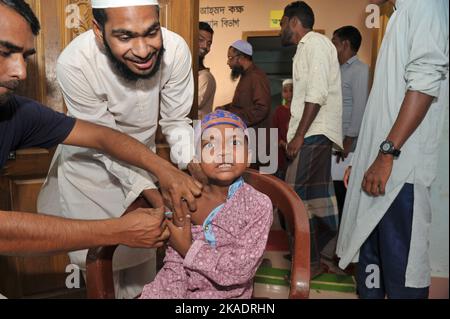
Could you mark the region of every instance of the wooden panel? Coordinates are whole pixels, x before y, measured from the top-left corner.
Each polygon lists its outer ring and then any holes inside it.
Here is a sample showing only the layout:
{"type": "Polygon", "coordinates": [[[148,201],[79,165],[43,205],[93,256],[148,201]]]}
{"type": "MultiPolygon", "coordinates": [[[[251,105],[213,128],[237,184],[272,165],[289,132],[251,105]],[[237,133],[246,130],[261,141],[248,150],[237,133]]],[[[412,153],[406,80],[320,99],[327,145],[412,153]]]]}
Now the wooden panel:
{"type": "MultiPolygon", "coordinates": [[[[193,59],[193,71],[195,83],[195,87],[194,92],[198,92],[198,33],[199,11],[199,0],[164,0],[160,2],[167,11],[161,13],[167,21],[167,28],[183,37],[189,46],[193,59]]],[[[198,95],[194,93],[194,100],[193,107],[191,111],[190,118],[194,119],[198,119],[198,95]]]]}
{"type": "MultiPolygon", "coordinates": [[[[27,69],[27,80],[22,82],[17,92],[18,95],[22,95],[36,100],[42,103],[46,103],[45,59],[45,50],[43,34],[41,33],[35,40],[35,46],[38,53],[30,58],[27,69]]],[[[39,0],[27,0],[38,18],[41,19],[41,4],[39,0]]]]}
{"type": "Polygon", "coordinates": [[[41,177],[46,176],[49,168],[52,157],[54,152],[52,150],[40,149],[27,149],[25,150],[21,150],[16,152],[16,159],[7,162],[2,170],[0,170],[0,174],[6,177],[15,178],[23,176],[30,176],[41,177]]]}
{"type": "MultiPolygon", "coordinates": [[[[65,267],[70,262],[66,254],[54,256],[30,258],[10,257],[0,256],[0,291],[8,297],[13,298],[34,297],[38,294],[47,294],[57,291],[61,294],[68,293],[65,286],[65,267]]],[[[47,150],[37,149],[18,151],[15,160],[8,161],[0,176],[0,209],[35,213],[38,194],[48,170],[52,152],[47,150]]]]}
{"type": "MultiPolygon", "coordinates": [[[[21,280],[21,287],[23,296],[31,296],[48,292],[60,289],[65,289],[65,280],[67,275],[65,269],[69,262],[68,256],[64,254],[59,256],[24,258],[15,258],[20,272],[21,280]]],[[[36,209],[37,196],[44,181],[43,177],[42,179],[19,179],[11,181],[12,210],[17,211],[35,213],[36,209]]]]}
{"type": "Polygon", "coordinates": [[[87,31],[92,28],[92,11],[89,0],[59,0],[57,9],[59,18],[60,30],[62,30],[61,35],[61,49],[65,48],[71,41],[79,35],[87,31]],[[71,20],[71,17],[75,12],[71,10],[76,7],[79,12],[79,21],[71,20]]]}

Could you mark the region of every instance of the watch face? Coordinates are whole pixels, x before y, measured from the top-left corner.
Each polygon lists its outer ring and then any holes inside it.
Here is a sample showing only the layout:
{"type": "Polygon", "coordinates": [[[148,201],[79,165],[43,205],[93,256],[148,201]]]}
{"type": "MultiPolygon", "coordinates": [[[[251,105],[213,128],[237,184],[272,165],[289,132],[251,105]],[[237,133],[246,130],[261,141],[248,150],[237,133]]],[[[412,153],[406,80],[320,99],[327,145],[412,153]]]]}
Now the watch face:
{"type": "Polygon", "coordinates": [[[391,148],[391,145],[388,143],[383,143],[382,146],[382,150],[385,152],[389,152],[391,148]]]}

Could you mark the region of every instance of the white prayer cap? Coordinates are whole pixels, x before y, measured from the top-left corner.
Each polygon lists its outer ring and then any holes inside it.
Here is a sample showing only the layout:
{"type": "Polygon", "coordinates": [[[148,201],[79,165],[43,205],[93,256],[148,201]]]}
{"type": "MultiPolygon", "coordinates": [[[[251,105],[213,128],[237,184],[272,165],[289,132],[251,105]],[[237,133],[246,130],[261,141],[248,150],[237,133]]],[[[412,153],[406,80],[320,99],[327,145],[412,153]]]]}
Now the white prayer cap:
{"type": "Polygon", "coordinates": [[[237,40],[230,46],[249,56],[252,56],[253,54],[253,48],[251,44],[246,41],[242,40],[237,40]]]}
{"type": "Polygon", "coordinates": [[[293,84],[293,80],[291,79],[287,79],[283,81],[282,85],[283,87],[287,85],[291,85],[293,84]]]}
{"type": "Polygon", "coordinates": [[[91,0],[91,2],[92,8],[97,9],[111,8],[122,7],[143,6],[154,5],[159,5],[158,0],[91,0]]]}

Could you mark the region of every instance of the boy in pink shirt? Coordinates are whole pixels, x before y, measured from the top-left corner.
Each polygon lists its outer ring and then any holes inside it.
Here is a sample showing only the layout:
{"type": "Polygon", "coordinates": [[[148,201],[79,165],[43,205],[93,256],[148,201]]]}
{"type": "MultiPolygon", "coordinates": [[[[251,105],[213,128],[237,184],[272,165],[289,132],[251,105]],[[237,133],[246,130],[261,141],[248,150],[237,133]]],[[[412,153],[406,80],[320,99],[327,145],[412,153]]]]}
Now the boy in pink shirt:
{"type": "Polygon", "coordinates": [[[253,279],[262,260],[273,218],[273,207],[269,198],[244,182],[242,176],[249,164],[247,128],[243,121],[235,115],[226,111],[219,110],[206,116],[201,124],[201,166],[209,181],[197,203],[197,211],[188,216],[191,222],[180,228],[168,221],[171,236],[163,266],[153,282],[145,286],[141,298],[146,299],[200,299],[251,298],[253,290],[253,279]]]}

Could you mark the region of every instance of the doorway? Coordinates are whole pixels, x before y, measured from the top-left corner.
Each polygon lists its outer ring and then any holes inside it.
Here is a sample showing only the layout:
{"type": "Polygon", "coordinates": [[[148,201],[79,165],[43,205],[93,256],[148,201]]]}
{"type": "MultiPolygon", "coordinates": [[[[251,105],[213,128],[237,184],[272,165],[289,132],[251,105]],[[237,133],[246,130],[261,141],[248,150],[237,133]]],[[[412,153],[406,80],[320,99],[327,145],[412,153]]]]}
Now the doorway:
{"type": "Polygon", "coordinates": [[[281,43],[280,31],[259,31],[255,32],[243,32],[243,39],[249,42],[253,47],[253,62],[267,74],[270,82],[272,102],[272,111],[283,102],[281,94],[282,88],[282,83],[285,79],[292,78],[292,61],[297,49],[297,46],[283,47],[281,43]]]}

